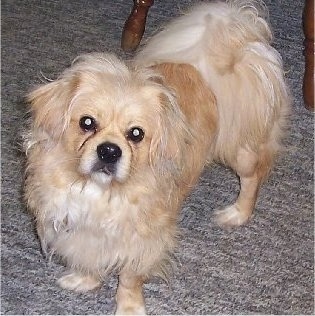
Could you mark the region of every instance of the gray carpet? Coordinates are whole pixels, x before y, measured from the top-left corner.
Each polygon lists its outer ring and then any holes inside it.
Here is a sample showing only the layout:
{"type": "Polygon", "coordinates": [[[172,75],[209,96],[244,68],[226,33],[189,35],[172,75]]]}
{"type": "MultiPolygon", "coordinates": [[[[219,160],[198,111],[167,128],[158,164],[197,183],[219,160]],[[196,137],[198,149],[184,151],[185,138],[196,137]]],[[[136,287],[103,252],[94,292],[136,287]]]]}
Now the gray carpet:
{"type": "MultiPolygon", "coordinates": [[[[275,34],[275,45],[283,55],[288,81],[291,87],[294,101],[290,126],[283,153],[269,179],[262,188],[254,218],[248,225],[232,231],[223,231],[214,224],[212,211],[233,201],[238,191],[238,181],[231,171],[217,164],[204,171],[198,185],[184,205],[180,221],[182,233],[176,253],[177,264],[168,285],[156,278],[144,286],[148,312],[155,314],[314,314],[313,292],[314,245],[313,188],[313,115],[304,108],[301,92],[303,68],[301,15],[303,6],[302,0],[268,0],[271,21],[275,34]]],[[[53,79],[79,54],[94,51],[109,51],[124,56],[119,47],[122,26],[133,1],[75,0],[3,0],[2,5],[2,234],[2,245],[1,314],[109,314],[114,310],[114,298],[117,281],[115,276],[111,275],[99,291],[83,294],[76,294],[60,289],[55,282],[64,269],[55,259],[50,264],[41,255],[39,243],[36,238],[32,219],[26,211],[21,198],[24,158],[19,151],[19,132],[25,125],[26,108],[23,99],[28,90],[42,80],[42,74],[53,79]]],[[[150,12],[145,38],[153,33],[166,21],[194,1],[156,1],[150,12]]]]}

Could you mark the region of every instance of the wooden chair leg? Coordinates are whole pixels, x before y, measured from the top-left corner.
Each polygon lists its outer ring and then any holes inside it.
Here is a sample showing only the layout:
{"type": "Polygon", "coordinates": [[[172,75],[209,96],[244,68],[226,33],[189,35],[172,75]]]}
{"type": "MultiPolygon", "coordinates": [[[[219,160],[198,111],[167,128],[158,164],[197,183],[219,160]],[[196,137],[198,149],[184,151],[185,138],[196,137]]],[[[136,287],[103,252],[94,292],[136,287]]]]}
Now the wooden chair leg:
{"type": "Polygon", "coordinates": [[[303,93],[305,106],[309,109],[314,111],[314,0],[305,0],[305,5],[303,15],[303,28],[305,37],[304,44],[305,68],[303,83],[303,93]]]}
{"type": "Polygon", "coordinates": [[[134,5],[132,10],[124,26],[122,35],[121,46],[124,51],[130,51],[135,50],[138,46],[144,33],[146,20],[149,8],[154,4],[154,0],[134,0],[134,5]]]}

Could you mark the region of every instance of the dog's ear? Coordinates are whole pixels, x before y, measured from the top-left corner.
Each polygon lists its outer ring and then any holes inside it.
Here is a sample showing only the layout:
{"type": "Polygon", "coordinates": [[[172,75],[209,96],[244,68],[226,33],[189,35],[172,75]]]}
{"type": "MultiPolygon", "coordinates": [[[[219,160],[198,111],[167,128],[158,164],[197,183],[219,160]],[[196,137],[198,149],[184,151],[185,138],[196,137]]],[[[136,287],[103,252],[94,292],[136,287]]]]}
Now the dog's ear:
{"type": "Polygon", "coordinates": [[[184,64],[163,63],[151,67],[161,75],[157,83],[164,87],[164,91],[160,95],[161,113],[156,137],[153,142],[161,159],[159,161],[171,162],[174,168],[180,168],[195,162],[186,160],[193,156],[184,152],[193,149],[192,144],[196,142],[196,135],[193,134],[193,130],[189,128],[193,120],[196,120],[196,109],[202,109],[202,104],[207,104],[208,110],[204,112],[203,117],[199,117],[195,124],[207,125],[207,129],[212,128],[214,135],[216,127],[216,118],[217,114],[216,101],[214,96],[204,82],[201,76],[193,66],[184,64]]]}
{"type": "Polygon", "coordinates": [[[69,117],[69,109],[74,92],[76,84],[75,80],[68,80],[64,78],[61,78],[39,87],[30,92],[27,97],[27,101],[30,103],[34,127],[42,130],[53,139],[58,139],[64,131],[68,123],[69,117]]]}
{"type": "Polygon", "coordinates": [[[154,171],[163,176],[164,175],[171,174],[173,178],[180,171],[183,166],[184,149],[186,148],[185,143],[190,142],[192,137],[185,121],[185,118],[178,105],[175,96],[166,90],[159,94],[159,103],[160,105],[158,114],[156,119],[156,128],[151,141],[150,152],[150,160],[154,171]]]}

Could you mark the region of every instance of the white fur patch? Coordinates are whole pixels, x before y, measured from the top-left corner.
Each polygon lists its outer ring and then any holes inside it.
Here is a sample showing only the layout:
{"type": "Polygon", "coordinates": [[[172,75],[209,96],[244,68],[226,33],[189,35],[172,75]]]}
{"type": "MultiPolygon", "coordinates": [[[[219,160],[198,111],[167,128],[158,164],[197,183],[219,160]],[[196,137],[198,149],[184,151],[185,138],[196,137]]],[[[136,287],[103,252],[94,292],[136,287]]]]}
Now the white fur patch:
{"type": "Polygon", "coordinates": [[[219,210],[215,212],[216,219],[216,223],[220,226],[226,228],[232,227],[236,227],[242,225],[247,222],[249,218],[247,214],[241,212],[236,204],[234,204],[229,206],[222,210],[219,210]]]}
{"type": "Polygon", "coordinates": [[[60,287],[78,292],[84,292],[92,290],[100,286],[101,285],[100,281],[90,276],[85,275],[85,276],[82,275],[78,273],[73,272],[68,274],[67,274],[60,278],[59,278],[57,282],[60,287]]]}

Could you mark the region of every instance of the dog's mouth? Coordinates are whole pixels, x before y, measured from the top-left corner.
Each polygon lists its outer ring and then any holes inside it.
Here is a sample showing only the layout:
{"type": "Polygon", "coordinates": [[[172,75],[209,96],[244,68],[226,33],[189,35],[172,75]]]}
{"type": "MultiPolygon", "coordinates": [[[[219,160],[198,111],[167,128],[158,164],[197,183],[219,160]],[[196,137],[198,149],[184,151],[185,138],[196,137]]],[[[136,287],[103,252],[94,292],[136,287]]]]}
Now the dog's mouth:
{"type": "Polygon", "coordinates": [[[97,172],[98,173],[103,173],[107,175],[114,175],[116,172],[117,166],[116,168],[116,163],[106,163],[101,161],[97,161],[92,168],[91,172],[93,173],[97,172]]]}

